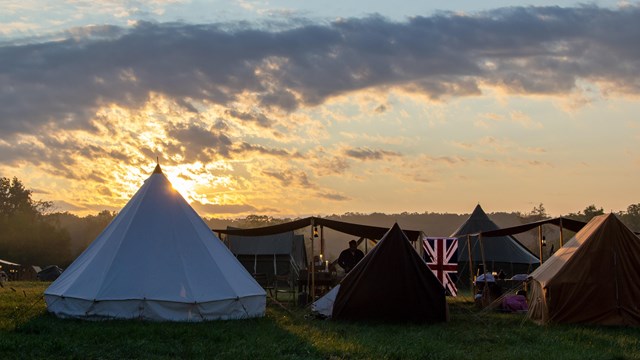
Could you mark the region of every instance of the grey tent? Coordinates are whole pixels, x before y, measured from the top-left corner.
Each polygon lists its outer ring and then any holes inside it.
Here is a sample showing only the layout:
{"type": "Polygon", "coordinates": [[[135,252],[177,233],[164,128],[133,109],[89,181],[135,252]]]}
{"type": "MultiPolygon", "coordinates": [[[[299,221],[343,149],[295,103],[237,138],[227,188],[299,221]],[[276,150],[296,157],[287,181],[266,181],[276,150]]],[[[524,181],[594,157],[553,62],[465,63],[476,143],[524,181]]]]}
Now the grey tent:
{"type": "Polygon", "coordinates": [[[276,275],[290,275],[293,282],[297,281],[302,270],[306,270],[307,259],[303,235],[295,235],[292,230],[284,233],[259,236],[250,236],[228,235],[229,248],[232,252],[249,272],[253,274],[261,274],[267,277],[263,280],[267,283],[272,283],[276,275]]]}
{"type": "Polygon", "coordinates": [[[501,269],[511,274],[528,273],[537,267],[540,263],[538,258],[515,238],[511,236],[484,237],[480,242],[477,233],[500,229],[488,216],[478,204],[470,216],[451,236],[459,238],[458,265],[458,275],[465,280],[458,283],[469,284],[468,276],[469,272],[469,258],[468,243],[471,248],[473,266],[477,268],[482,263],[484,254],[484,260],[487,267],[486,271],[497,271],[501,269]],[[470,235],[469,240],[467,243],[467,235],[470,235]]]}

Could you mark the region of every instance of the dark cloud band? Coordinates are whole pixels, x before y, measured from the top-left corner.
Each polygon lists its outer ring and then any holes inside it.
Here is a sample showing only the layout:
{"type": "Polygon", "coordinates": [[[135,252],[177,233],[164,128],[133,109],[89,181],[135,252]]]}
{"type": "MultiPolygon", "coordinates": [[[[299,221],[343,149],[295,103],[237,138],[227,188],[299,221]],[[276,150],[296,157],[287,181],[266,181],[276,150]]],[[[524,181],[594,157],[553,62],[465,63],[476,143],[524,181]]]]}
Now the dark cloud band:
{"type": "MultiPolygon", "coordinates": [[[[640,89],[640,48],[636,45],[640,34],[640,7],[630,6],[614,10],[586,6],[574,8],[544,7],[518,7],[501,9],[467,16],[448,14],[413,18],[405,22],[393,22],[381,17],[342,20],[327,24],[298,23],[293,27],[280,30],[249,28],[239,25],[231,30],[214,25],[164,24],[142,23],[129,30],[110,26],[93,27],[85,35],[77,33],[63,41],[0,47],[0,134],[30,133],[52,123],[61,128],[91,128],[90,120],[100,106],[112,103],[135,107],[145,102],[151,93],[159,93],[188,104],[190,100],[227,105],[239,100],[240,94],[253,93],[260,106],[292,111],[300,107],[322,104],[329,97],[371,87],[399,86],[422,92],[433,98],[477,94],[481,83],[500,86],[517,93],[562,94],[575,90],[577,80],[602,81],[618,91],[636,94],[640,89]]],[[[239,112],[228,115],[253,121],[262,126],[270,126],[269,118],[239,112]]]]}

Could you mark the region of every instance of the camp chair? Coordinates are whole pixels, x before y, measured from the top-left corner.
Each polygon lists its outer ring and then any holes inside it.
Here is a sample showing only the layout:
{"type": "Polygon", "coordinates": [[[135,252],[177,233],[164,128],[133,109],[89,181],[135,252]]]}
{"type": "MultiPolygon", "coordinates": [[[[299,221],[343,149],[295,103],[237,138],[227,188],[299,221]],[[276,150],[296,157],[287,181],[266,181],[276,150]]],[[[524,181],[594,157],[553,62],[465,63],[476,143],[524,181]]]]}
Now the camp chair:
{"type": "Polygon", "coordinates": [[[273,287],[275,290],[275,299],[279,301],[278,296],[279,295],[287,294],[286,300],[288,300],[294,303],[297,303],[297,285],[293,278],[292,273],[288,273],[284,274],[277,274],[274,276],[273,287]]]}

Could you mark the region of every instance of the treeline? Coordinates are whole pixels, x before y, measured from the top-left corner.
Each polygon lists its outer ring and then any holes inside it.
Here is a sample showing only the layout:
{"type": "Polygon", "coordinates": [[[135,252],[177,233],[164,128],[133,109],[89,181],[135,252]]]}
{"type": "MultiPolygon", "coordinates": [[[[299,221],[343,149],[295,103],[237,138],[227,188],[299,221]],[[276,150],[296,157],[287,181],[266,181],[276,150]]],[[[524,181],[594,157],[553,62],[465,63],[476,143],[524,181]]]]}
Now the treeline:
{"type": "Polygon", "coordinates": [[[10,179],[2,177],[0,181],[0,258],[21,264],[40,265],[48,265],[60,263],[66,263],[72,259],[69,251],[70,239],[69,233],[47,215],[52,206],[51,202],[41,201],[34,201],[31,196],[33,192],[25,188],[21,181],[16,178],[10,179]]]}
{"type": "MultiPolygon", "coordinates": [[[[52,202],[32,200],[32,190],[26,189],[20,180],[15,178],[0,178],[0,259],[27,265],[57,265],[66,267],[98,236],[118,213],[105,210],[96,214],[82,217],[66,212],[52,212],[52,202]]],[[[406,212],[395,214],[349,212],[341,215],[335,214],[326,217],[336,220],[376,226],[391,227],[395,221],[403,228],[423,231],[430,236],[447,236],[454,232],[467,218],[470,214],[459,214],[424,212],[406,212]]],[[[267,226],[295,220],[295,218],[276,218],[265,215],[249,215],[244,218],[232,219],[205,218],[205,222],[213,229],[223,229],[227,227],[247,228],[267,226]]],[[[505,212],[489,213],[490,218],[500,227],[513,226],[550,217],[546,212],[542,203],[527,212],[505,212]]],[[[634,231],[640,232],[640,203],[627,206],[627,210],[617,213],[621,220],[634,231]]],[[[604,213],[603,209],[591,204],[583,210],[565,216],[586,222],[593,217],[604,213]]],[[[327,233],[334,241],[329,245],[335,247],[334,252],[338,252],[346,244],[344,235],[327,233]]],[[[531,241],[524,240],[523,243],[533,249],[537,235],[531,234],[531,241]]],[[[549,234],[553,235],[553,230],[549,230],[549,234]]]]}

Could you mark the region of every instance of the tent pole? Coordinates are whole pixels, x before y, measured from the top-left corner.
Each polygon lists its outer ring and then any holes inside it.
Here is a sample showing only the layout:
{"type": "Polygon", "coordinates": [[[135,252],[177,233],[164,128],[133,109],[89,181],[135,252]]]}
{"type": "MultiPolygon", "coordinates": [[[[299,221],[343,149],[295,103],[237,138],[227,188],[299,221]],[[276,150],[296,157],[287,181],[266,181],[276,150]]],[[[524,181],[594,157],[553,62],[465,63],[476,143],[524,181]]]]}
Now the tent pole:
{"type": "Polygon", "coordinates": [[[483,307],[487,306],[490,302],[491,301],[489,292],[487,274],[488,272],[486,266],[486,262],[484,252],[484,248],[483,244],[482,233],[479,233],[478,236],[481,252],[483,266],[483,270],[484,284],[482,294],[482,305],[483,307]]]}
{"type": "Polygon", "coordinates": [[[542,225],[541,225],[539,226],[538,227],[538,231],[539,249],[539,257],[540,263],[542,266],[543,261],[543,257],[542,240],[542,225]]]}
{"type": "MultiPolygon", "coordinates": [[[[487,273],[486,263],[485,258],[483,242],[482,233],[479,233],[478,238],[480,246],[481,254],[482,258],[483,270],[485,274],[487,273]]],[[[485,277],[485,282],[486,280],[486,276],[485,277]]]]}
{"type": "Polygon", "coordinates": [[[560,248],[564,247],[563,246],[563,230],[562,219],[561,217],[559,222],[560,234],[560,248]]]}
{"type": "Polygon", "coordinates": [[[320,232],[321,248],[320,250],[322,255],[321,260],[324,260],[323,256],[324,257],[326,257],[325,250],[325,241],[323,233],[323,225],[320,225],[320,232]]]}
{"type": "Polygon", "coordinates": [[[315,297],[315,261],[314,240],[314,227],[315,223],[313,217],[311,220],[310,236],[311,242],[311,260],[312,258],[311,265],[311,296],[312,302],[316,300],[315,297]]]}
{"type": "Polygon", "coordinates": [[[470,236],[471,235],[467,234],[467,248],[469,257],[469,261],[470,281],[470,285],[473,285],[475,279],[474,278],[473,256],[472,256],[470,244],[470,236]]]}

